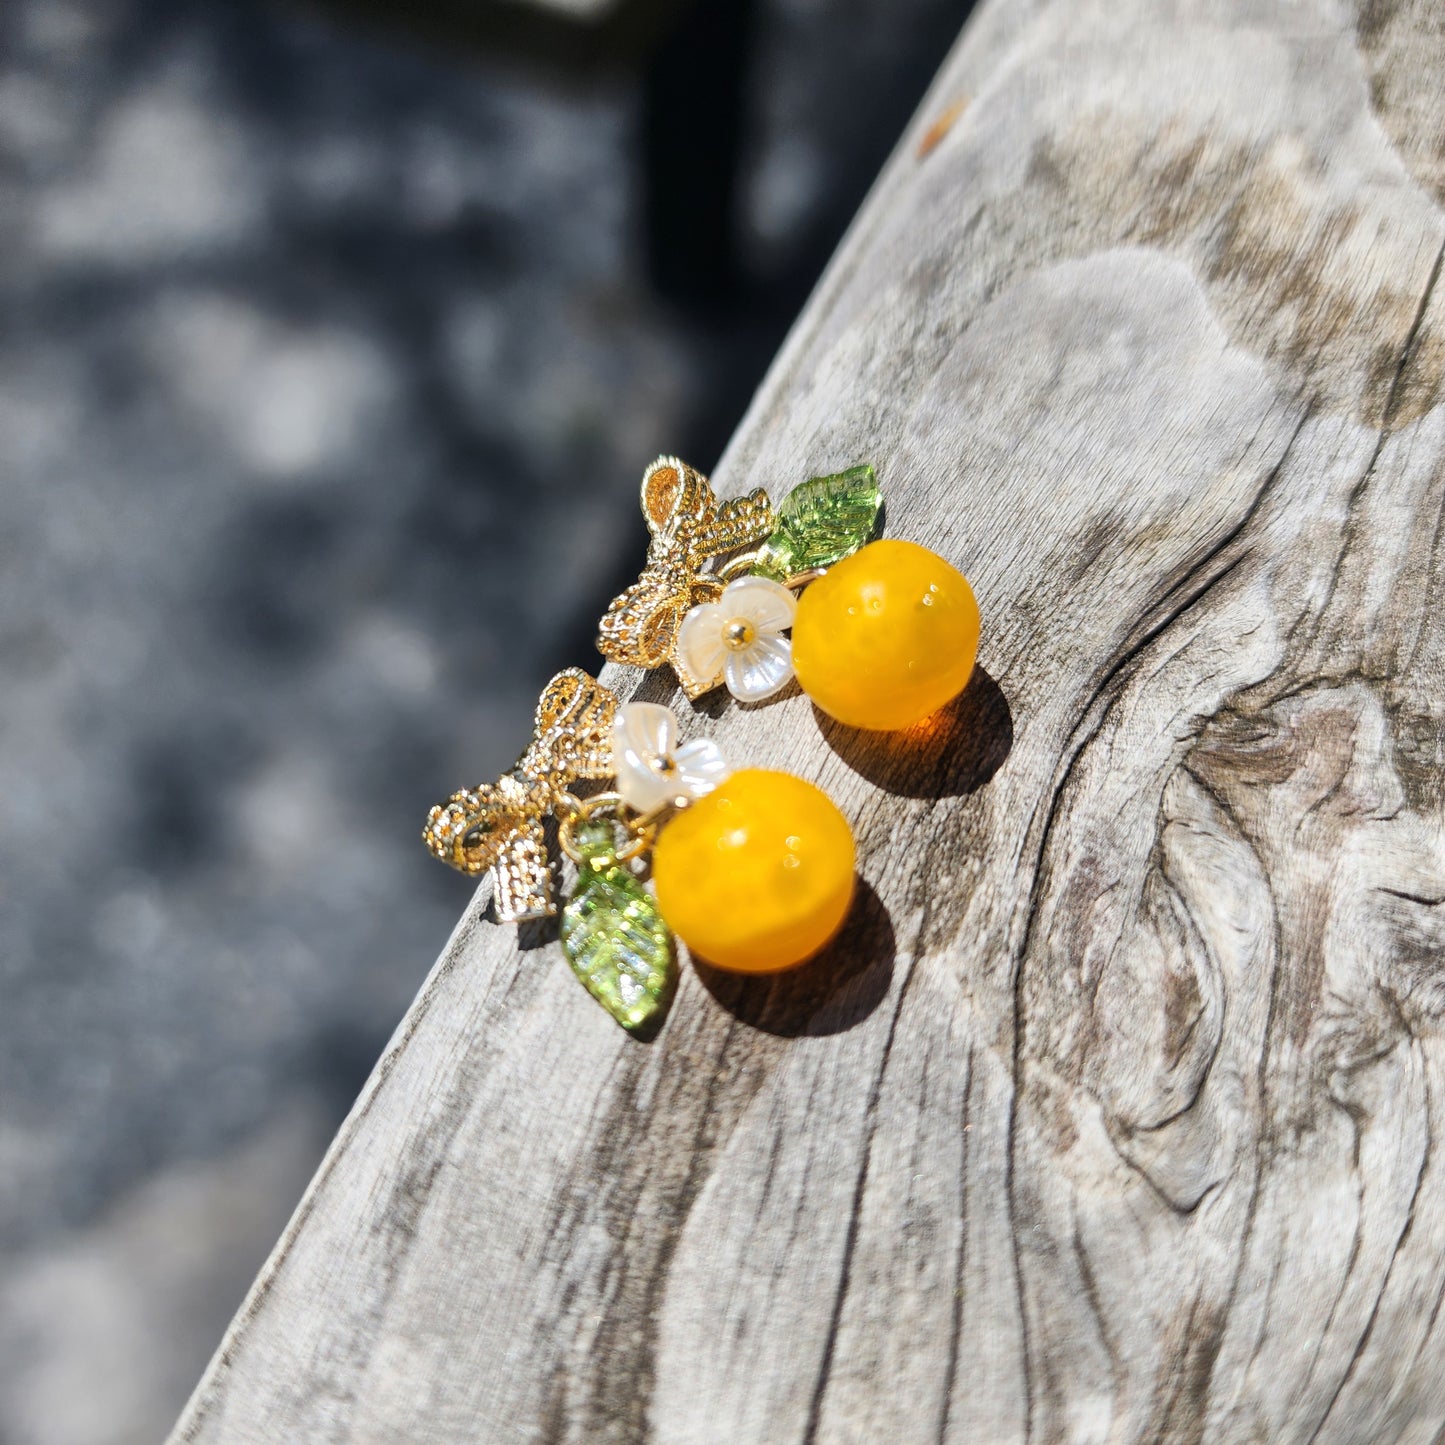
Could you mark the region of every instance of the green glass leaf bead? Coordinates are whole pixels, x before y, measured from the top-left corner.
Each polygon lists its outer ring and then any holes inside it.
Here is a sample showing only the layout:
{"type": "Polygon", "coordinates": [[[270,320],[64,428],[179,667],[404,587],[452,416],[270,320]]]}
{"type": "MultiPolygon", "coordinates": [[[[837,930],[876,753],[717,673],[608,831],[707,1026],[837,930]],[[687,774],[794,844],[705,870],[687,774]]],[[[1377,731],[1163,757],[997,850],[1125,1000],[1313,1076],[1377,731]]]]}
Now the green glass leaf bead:
{"type": "Polygon", "coordinates": [[[616,858],[612,825],[590,820],[576,829],[575,842],[582,857],[577,884],[561,914],[561,941],[569,963],[587,990],[624,1028],[634,1030],[645,1026],[667,1008],[675,982],[673,938],[649,893],[616,858]]]}
{"type": "Polygon", "coordinates": [[[777,528],[761,546],[754,570],[780,580],[793,573],[830,566],[855,552],[873,538],[884,500],[872,465],[860,464],[839,473],[811,478],[792,489],[779,507],[777,528]]]}

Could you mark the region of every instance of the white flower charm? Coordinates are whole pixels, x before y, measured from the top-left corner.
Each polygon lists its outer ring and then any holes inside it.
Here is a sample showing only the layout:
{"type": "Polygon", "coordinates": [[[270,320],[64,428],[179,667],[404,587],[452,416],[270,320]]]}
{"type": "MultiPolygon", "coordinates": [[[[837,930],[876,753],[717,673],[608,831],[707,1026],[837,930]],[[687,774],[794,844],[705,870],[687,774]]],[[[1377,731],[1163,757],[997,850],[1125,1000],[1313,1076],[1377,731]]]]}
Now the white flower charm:
{"type": "Polygon", "coordinates": [[[669,708],[655,703],[633,702],[620,707],[613,726],[613,752],[618,791],[628,805],[641,814],[684,798],[694,800],[715,789],[731,772],[717,743],[701,738],[677,747],[678,723],[669,708]]]}
{"type": "Polygon", "coordinates": [[[763,576],[746,576],[727,584],[716,602],[700,604],[689,611],[679,629],[676,645],[677,659],[695,681],[699,694],[725,681],[733,696],[743,702],[758,702],[779,692],[793,676],[790,641],[782,634],[792,626],[798,603],[793,593],[779,583],[763,576]]]}

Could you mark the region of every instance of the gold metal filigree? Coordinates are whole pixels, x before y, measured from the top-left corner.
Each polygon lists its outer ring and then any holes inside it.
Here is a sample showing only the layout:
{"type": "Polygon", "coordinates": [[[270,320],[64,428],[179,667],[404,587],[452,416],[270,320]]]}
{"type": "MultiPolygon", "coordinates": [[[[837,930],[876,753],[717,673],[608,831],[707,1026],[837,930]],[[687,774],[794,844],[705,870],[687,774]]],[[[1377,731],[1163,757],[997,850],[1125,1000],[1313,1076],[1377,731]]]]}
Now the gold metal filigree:
{"type": "Polygon", "coordinates": [[[543,823],[546,813],[566,800],[568,786],[577,779],[611,778],[614,771],[611,736],[618,701],[612,692],[580,668],[559,672],[544,688],[536,714],[533,740],[517,764],[495,783],[456,792],[445,804],[431,808],[423,837],[435,857],[472,876],[493,869],[495,914],[499,921],[514,922],[554,915],[543,823]]]}
{"type": "Polygon", "coordinates": [[[772,533],[777,518],[765,491],[758,488],[747,497],[719,502],[706,478],[675,457],[661,457],[648,468],[641,485],[641,504],[652,538],[642,577],[613,601],[600,623],[597,647],[608,659],[651,669],[671,660],[687,695],[694,699],[707,689],[707,680],[692,677],[676,658],[674,646],[678,625],[689,610],[700,602],[716,600],[723,586],[718,577],[703,567],[711,559],[757,543],[772,533]]]}

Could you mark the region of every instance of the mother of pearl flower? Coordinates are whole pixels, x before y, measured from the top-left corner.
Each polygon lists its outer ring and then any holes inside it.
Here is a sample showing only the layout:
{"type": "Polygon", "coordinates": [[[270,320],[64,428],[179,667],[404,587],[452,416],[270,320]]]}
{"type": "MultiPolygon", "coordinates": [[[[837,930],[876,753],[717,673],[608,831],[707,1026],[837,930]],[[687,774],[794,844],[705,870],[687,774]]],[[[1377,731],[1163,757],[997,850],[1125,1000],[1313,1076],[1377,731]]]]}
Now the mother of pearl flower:
{"type": "Polygon", "coordinates": [[[618,709],[613,728],[613,749],[617,790],[629,806],[643,814],[683,799],[696,800],[715,789],[731,772],[717,743],[703,738],[678,746],[678,724],[670,708],[654,703],[631,702],[618,709]]]}
{"type": "Polygon", "coordinates": [[[716,602],[700,604],[689,611],[678,630],[676,649],[684,668],[707,688],[725,681],[733,696],[743,702],[758,702],[780,691],[793,676],[791,644],[783,634],[792,626],[798,603],[790,589],[764,576],[746,576],[727,584],[716,602]]]}

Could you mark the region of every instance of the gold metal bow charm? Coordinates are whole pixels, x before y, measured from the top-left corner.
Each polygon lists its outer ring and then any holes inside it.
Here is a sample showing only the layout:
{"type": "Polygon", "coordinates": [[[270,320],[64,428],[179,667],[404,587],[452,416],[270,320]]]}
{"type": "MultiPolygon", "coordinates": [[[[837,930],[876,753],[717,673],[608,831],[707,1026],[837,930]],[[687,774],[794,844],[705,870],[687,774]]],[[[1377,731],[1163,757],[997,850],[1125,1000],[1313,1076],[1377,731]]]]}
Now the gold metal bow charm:
{"type": "Polygon", "coordinates": [[[674,650],[677,628],[688,611],[700,602],[715,600],[723,588],[720,578],[702,568],[711,559],[761,541],[772,532],[777,519],[765,491],[760,488],[743,498],[719,502],[706,478],[675,457],[661,457],[648,468],[641,485],[641,506],[652,536],[646,565],[639,581],[613,600],[600,624],[597,646],[611,660],[651,669],[670,659],[690,699],[706,691],[711,680],[694,678],[679,662],[674,650]]]}
{"type": "Polygon", "coordinates": [[[611,736],[618,701],[611,691],[579,668],[559,672],[545,687],[537,709],[533,740],[518,763],[495,783],[457,792],[444,804],[431,808],[423,836],[433,855],[468,875],[494,871],[494,909],[498,921],[516,922],[555,914],[543,827],[544,816],[564,799],[573,780],[611,777],[614,771],[611,736]]]}

